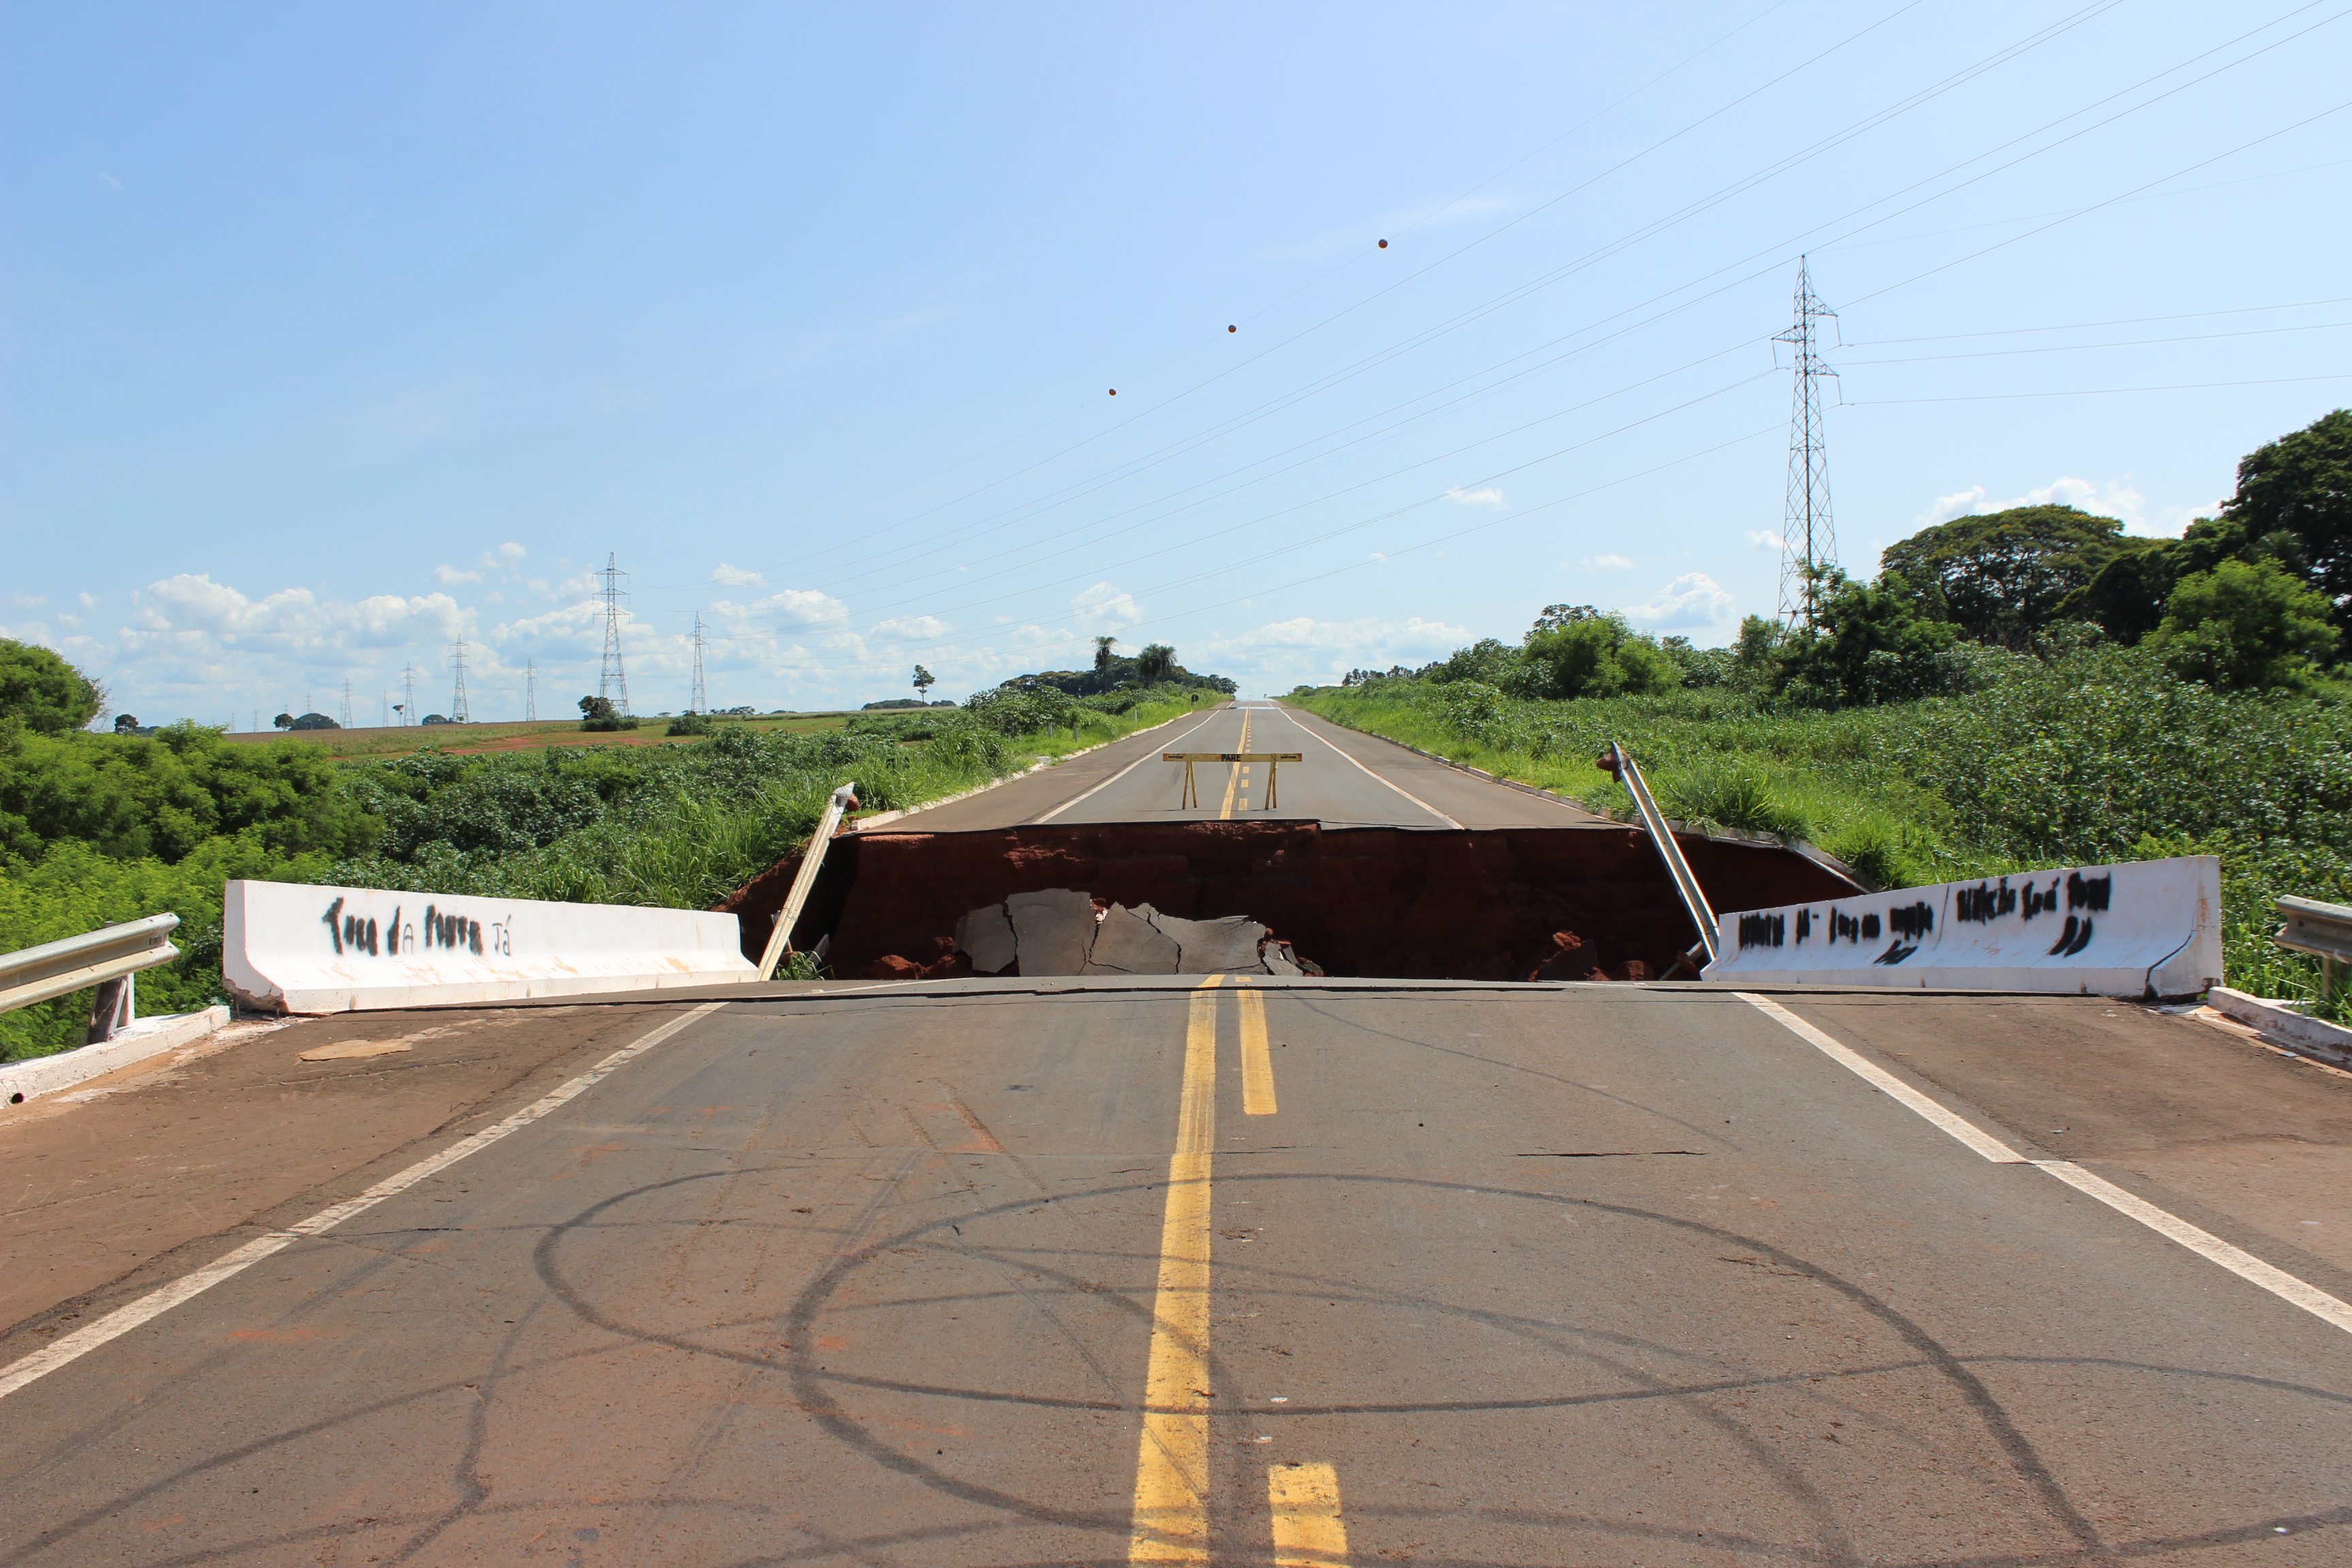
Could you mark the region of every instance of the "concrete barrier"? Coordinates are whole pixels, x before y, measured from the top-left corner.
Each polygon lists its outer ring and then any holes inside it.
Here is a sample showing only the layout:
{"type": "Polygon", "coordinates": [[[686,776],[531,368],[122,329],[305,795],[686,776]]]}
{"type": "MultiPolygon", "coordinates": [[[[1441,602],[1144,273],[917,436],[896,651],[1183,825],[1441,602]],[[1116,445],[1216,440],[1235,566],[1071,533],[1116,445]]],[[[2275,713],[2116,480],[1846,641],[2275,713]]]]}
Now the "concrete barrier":
{"type": "Polygon", "coordinates": [[[737,916],[688,910],[489,899],[242,880],[226,884],[223,977],[233,996],[257,1009],[304,1014],[632,991],[753,979],[757,969],[741,954],[737,916]]]}
{"type": "Polygon", "coordinates": [[[231,1015],[227,1006],[215,1005],[194,1013],[154,1016],[135,1020],[104,1043],[84,1046],[0,1067],[0,1103],[12,1104],[49,1094],[171,1050],[196,1043],[227,1025],[231,1015]]]}
{"type": "Polygon", "coordinates": [[[1703,971],[1707,980],[2166,996],[2198,994],[2221,979],[2221,906],[2218,858],[2191,858],[2079,868],[1924,887],[1844,900],[1725,913],[1720,918],[1717,960],[1703,971]]]}

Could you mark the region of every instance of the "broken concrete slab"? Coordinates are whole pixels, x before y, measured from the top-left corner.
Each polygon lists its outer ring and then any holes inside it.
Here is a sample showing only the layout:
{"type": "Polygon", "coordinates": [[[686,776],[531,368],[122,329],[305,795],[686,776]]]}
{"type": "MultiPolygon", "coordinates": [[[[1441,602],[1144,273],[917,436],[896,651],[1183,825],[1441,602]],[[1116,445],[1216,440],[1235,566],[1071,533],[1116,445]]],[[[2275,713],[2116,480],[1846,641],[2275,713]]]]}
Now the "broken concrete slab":
{"type": "Polygon", "coordinates": [[[1076,975],[1083,973],[1097,934],[1097,921],[1092,899],[1086,893],[1065,889],[1012,895],[1005,906],[1015,939],[1021,974],[1025,977],[1076,975]]]}
{"type": "Polygon", "coordinates": [[[974,973],[999,974],[1009,971],[1015,960],[1017,950],[1015,934],[1004,903],[996,903],[969,911],[958,923],[953,945],[969,956],[974,973]]]}
{"type": "Polygon", "coordinates": [[[1155,912],[1151,923],[1178,944],[1181,953],[1177,973],[1201,974],[1239,972],[1265,972],[1259,952],[1269,929],[1261,922],[1239,915],[1206,921],[1191,921],[1155,912]]]}
{"type": "Polygon", "coordinates": [[[1277,975],[1297,976],[1304,973],[1295,961],[1289,943],[1278,942],[1268,942],[1262,952],[1265,968],[1271,973],[1277,975]]]}
{"type": "Polygon", "coordinates": [[[1171,974],[1180,973],[1181,951],[1178,943],[1151,922],[1156,912],[1148,902],[1136,910],[1115,904],[1107,911],[1099,925],[1091,955],[1083,973],[1171,974]]]}

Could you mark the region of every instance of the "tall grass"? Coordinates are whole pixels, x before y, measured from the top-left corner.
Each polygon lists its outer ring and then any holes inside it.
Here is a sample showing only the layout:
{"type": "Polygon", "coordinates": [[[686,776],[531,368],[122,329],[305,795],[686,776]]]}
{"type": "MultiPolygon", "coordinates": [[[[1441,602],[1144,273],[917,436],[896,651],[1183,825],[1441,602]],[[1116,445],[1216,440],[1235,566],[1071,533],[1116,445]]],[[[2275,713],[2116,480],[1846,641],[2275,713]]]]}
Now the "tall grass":
{"type": "Polygon", "coordinates": [[[1668,814],[1696,823],[1807,838],[1888,887],[2064,865],[2210,852],[2223,862],[2225,966],[2232,985],[2315,1003],[2320,988],[2316,963],[2275,947],[2273,898],[2285,893],[2352,902],[2352,710],[2337,695],[2225,694],[2176,679],[2137,649],[2093,648],[2045,661],[2016,657],[1990,663],[1986,685],[1968,696],[1827,712],[1781,710],[1723,688],[1600,701],[1486,703],[1414,680],[1381,680],[1360,689],[1324,689],[1292,699],[1329,719],[1566,795],[1622,817],[1631,803],[1593,762],[1612,740],[1634,754],[1668,814]]]}

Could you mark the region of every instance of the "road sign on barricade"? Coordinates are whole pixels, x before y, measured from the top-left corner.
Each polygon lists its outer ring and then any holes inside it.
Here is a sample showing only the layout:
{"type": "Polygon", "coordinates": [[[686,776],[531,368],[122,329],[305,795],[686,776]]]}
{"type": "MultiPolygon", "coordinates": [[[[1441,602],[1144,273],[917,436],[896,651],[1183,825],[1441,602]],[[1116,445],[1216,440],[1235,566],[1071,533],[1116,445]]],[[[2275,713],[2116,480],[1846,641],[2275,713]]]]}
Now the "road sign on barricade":
{"type": "Polygon", "coordinates": [[[1163,752],[1162,761],[1185,763],[1185,770],[1182,798],[1180,808],[1198,805],[1199,800],[1194,767],[1199,763],[1268,763],[1266,809],[1275,809],[1278,804],[1277,787],[1278,765],[1280,761],[1303,761],[1303,752],[1277,753],[1251,753],[1163,752]]]}
{"type": "Polygon", "coordinates": [[[2198,994],[2222,979],[2219,858],[2208,856],[2049,870],[1720,915],[1717,958],[1702,973],[1708,980],[2167,996],[2198,994]]]}
{"type": "Polygon", "coordinates": [[[758,972],[740,952],[739,920],[735,915],[648,908],[446,896],[364,889],[237,880],[226,886],[223,978],[239,1001],[264,1010],[303,1014],[641,990],[752,980],[758,972]]]}

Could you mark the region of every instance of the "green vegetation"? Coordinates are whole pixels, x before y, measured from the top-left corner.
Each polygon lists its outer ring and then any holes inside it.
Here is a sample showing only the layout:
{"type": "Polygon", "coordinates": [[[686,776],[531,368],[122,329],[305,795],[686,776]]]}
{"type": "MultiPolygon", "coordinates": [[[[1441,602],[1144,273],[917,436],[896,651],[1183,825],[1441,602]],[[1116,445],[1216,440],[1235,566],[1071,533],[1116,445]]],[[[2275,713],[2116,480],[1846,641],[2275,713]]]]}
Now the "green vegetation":
{"type": "Polygon", "coordinates": [[[2284,892],[2352,903],[2352,690],[2336,658],[2352,602],[2352,415],[2340,411],[2246,458],[2232,501],[2176,542],[2125,540],[2116,522],[2060,507],[2028,508],[1930,527],[1888,550],[1878,579],[1859,584],[1832,571],[1815,583],[1816,626],[1791,631],[1751,616],[1731,647],[1698,650],[1677,637],[1656,643],[1588,606],[1549,606],[1517,647],[1488,638],[1420,670],[1352,671],[1341,687],[1295,691],[1292,700],[1329,718],[1630,816],[1625,792],[1592,764],[1612,740],[1633,752],[1669,815],[1699,826],[1814,842],[1887,887],[2063,865],[2196,853],[2222,858],[2226,963],[2231,983],[2352,1023],[2346,999],[2320,1000],[2317,963],[2273,946],[2273,898],[2284,892]],[[1654,673],[1663,658],[1680,677],[1662,684],[1654,673]]]}
{"type": "MultiPolygon", "coordinates": [[[[755,723],[691,715],[668,724],[677,742],[648,743],[529,725],[432,734],[501,749],[337,758],[308,740],[237,741],[191,724],[139,736],[33,727],[19,710],[0,720],[0,951],[10,951],[167,910],[181,915],[183,960],[141,976],[142,1012],[193,1009],[218,999],[223,884],[238,878],[705,909],[804,842],[833,788],[854,779],[866,811],[911,807],[1195,710],[1204,694],[1198,686],[1132,687],[1085,700],[1024,679],[982,694],[971,703],[858,716],[798,715],[755,723]]],[[[0,1016],[0,1060],[46,1053],[80,1043],[92,997],[86,992],[0,1016]]],[[[78,690],[32,659],[38,702],[78,690]]],[[[425,738],[404,733],[373,740],[407,747],[425,738]]]]}
{"type": "Polygon", "coordinates": [[[12,719],[26,728],[49,735],[79,730],[95,718],[106,701],[104,690],[50,648],[0,638],[0,718],[12,719]]]}

